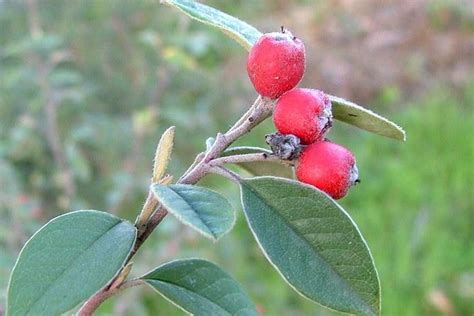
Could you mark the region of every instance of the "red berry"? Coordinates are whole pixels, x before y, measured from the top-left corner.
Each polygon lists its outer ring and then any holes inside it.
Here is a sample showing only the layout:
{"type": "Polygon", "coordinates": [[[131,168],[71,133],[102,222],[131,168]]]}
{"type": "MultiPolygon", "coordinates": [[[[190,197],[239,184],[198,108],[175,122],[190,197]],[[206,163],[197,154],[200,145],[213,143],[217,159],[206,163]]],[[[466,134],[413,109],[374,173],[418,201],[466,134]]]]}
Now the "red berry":
{"type": "Polygon", "coordinates": [[[282,134],[291,134],[299,137],[302,144],[310,144],[317,141],[322,140],[332,125],[332,120],[331,103],[328,97],[322,91],[311,89],[296,88],[289,91],[280,97],[274,109],[273,119],[276,129],[282,134]]]}
{"type": "Polygon", "coordinates": [[[312,144],[305,148],[300,156],[296,169],[296,175],[299,181],[312,185],[325,192],[335,199],[339,199],[345,196],[351,186],[359,182],[358,177],[358,171],[353,154],[347,149],[342,146],[326,141],[312,144]]]}
{"type": "Polygon", "coordinates": [[[303,76],[305,68],[305,50],[303,42],[292,35],[289,31],[282,29],[282,32],[276,32],[264,34],[255,44],[250,51],[247,62],[247,69],[249,77],[257,92],[263,96],[275,99],[287,91],[295,87],[301,80],[303,76]]]}

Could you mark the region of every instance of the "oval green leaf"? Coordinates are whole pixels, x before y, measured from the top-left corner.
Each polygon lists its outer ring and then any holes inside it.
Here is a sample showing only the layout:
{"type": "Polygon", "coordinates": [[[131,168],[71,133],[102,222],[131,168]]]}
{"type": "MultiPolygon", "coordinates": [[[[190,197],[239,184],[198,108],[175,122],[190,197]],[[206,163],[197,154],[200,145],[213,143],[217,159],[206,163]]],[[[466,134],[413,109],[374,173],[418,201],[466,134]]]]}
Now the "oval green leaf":
{"type": "Polygon", "coordinates": [[[185,224],[191,227],[205,236],[214,240],[217,240],[232,229],[236,218],[235,213],[226,198],[214,191],[204,188],[192,185],[177,184],[166,186],[167,185],[153,184],[152,190],[159,202],[165,207],[168,212],[172,214],[185,224]]]}
{"type": "MultiPolygon", "coordinates": [[[[254,162],[248,162],[235,164],[237,165],[254,176],[263,176],[268,175],[287,178],[294,178],[293,168],[289,166],[277,162],[267,161],[258,161],[254,162]]],[[[222,156],[226,156],[244,154],[259,153],[263,153],[272,154],[271,151],[263,148],[246,146],[240,147],[233,147],[228,149],[223,152],[222,156]]]]}
{"type": "Polygon", "coordinates": [[[210,25],[219,29],[242,45],[245,49],[249,50],[262,34],[255,28],[247,23],[214,8],[189,0],[162,0],[162,3],[169,5],[178,9],[190,17],[203,23],[210,25]]]}
{"type": "Polygon", "coordinates": [[[241,287],[234,279],[215,264],[205,260],[199,259],[184,259],[170,262],[159,267],[142,277],[145,282],[171,302],[188,313],[194,315],[258,315],[256,309],[248,296],[241,287]]]}
{"type": "Polygon", "coordinates": [[[44,226],[30,238],[23,248],[11,275],[8,291],[7,304],[7,315],[56,315],[66,312],[88,298],[108,283],[117,273],[123,265],[133,247],[136,236],[136,231],[133,225],[108,213],[96,211],[75,211],[55,218],[44,226]]]}
{"type": "Polygon", "coordinates": [[[248,223],[261,248],[269,260],[291,286],[302,295],[329,308],[342,312],[365,315],[380,315],[380,293],[378,276],[369,250],[357,227],[350,217],[337,203],[324,193],[311,187],[292,180],[269,177],[260,177],[241,181],[242,202],[248,223]]]}
{"type": "Polygon", "coordinates": [[[334,118],[362,129],[390,138],[398,140],[405,141],[406,137],[405,131],[401,127],[385,118],[357,104],[335,96],[329,96],[332,104],[332,110],[334,118]]]}

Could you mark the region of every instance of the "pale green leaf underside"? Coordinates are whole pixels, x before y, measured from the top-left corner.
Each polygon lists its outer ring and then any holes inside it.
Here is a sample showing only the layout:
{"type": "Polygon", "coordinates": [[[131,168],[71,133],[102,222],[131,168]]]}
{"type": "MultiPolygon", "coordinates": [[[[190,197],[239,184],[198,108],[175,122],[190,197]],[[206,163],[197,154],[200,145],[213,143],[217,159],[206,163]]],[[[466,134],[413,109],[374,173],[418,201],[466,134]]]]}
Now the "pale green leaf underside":
{"type": "Polygon", "coordinates": [[[235,213],[226,198],[214,191],[204,188],[192,185],[187,185],[177,184],[166,186],[167,185],[153,184],[152,190],[159,202],[172,214],[185,224],[196,230],[205,236],[214,240],[218,239],[231,230],[235,221],[235,213]]]}
{"type": "Polygon", "coordinates": [[[255,28],[247,23],[225,13],[213,8],[194,1],[186,0],[162,0],[163,3],[174,7],[180,10],[192,18],[204,23],[218,28],[235,40],[245,48],[249,50],[262,34],[255,28]]]}
{"type": "MultiPolygon", "coordinates": [[[[254,176],[260,176],[269,175],[287,178],[293,178],[293,168],[289,166],[277,162],[265,161],[258,161],[254,162],[237,163],[237,165],[254,176]]],[[[240,147],[233,147],[228,149],[223,152],[222,156],[238,155],[242,154],[263,153],[272,154],[271,151],[263,148],[246,146],[240,147]]]]}
{"type": "Polygon", "coordinates": [[[403,129],[394,123],[383,117],[359,105],[341,98],[333,96],[329,96],[332,104],[332,110],[334,118],[357,127],[380,135],[398,140],[405,141],[406,139],[406,135],[403,129]]]}
{"type": "Polygon", "coordinates": [[[248,315],[257,316],[258,314],[253,304],[250,299],[240,286],[234,279],[215,264],[201,259],[187,259],[170,262],[157,268],[153,271],[142,277],[149,285],[170,301],[188,313],[199,316],[202,315],[248,315]]]}
{"type": "Polygon", "coordinates": [[[71,309],[92,295],[110,281],[123,265],[135,242],[136,231],[133,225],[105,212],[93,211],[76,211],[55,218],[40,229],[26,244],[22,250],[12,273],[9,285],[7,301],[7,315],[58,315],[71,309]]]}
{"type": "Polygon", "coordinates": [[[380,294],[378,278],[370,252],[358,229],[347,213],[333,200],[321,191],[292,180],[270,177],[260,177],[241,181],[242,201],[247,220],[253,233],[267,257],[288,283],[302,295],[332,309],[343,312],[366,315],[378,315],[380,306],[380,294]]]}

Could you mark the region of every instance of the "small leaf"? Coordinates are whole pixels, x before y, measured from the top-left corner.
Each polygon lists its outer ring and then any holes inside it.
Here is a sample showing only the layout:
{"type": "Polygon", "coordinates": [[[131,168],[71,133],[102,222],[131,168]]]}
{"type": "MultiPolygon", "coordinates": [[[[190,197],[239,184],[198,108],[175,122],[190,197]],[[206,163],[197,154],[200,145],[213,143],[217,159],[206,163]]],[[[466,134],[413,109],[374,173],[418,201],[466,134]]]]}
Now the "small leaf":
{"type": "Polygon", "coordinates": [[[260,177],[241,181],[242,201],[248,223],[256,239],[269,260],[291,286],[302,295],[323,305],[342,312],[366,315],[380,315],[380,294],[378,278],[370,252],[356,225],[349,216],[337,203],[324,193],[314,188],[292,180],[269,177],[260,177]]]}
{"type": "Polygon", "coordinates": [[[133,225],[108,213],[96,211],[76,211],[54,218],[31,237],[22,249],[11,276],[8,290],[7,307],[7,315],[55,315],[63,313],[71,309],[92,295],[108,283],[117,273],[123,265],[133,247],[136,236],[136,231],[133,225]]]}
{"type": "Polygon", "coordinates": [[[394,123],[383,117],[363,107],[339,97],[329,96],[332,104],[332,110],[334,118],[338,120],[355,126],[360,128],[380,135],[398,140],[405,141],[406,139],[406,135],[403,129],[394,123]]]}
{"type": "Polygon", "coordinates": [[[176,127],[172,126],[165,131],[162,136],[156,150],[154,162],[153,174],[152,179],[152,183],[157,183],[164,175],[169,162],[172,151],[174,139],[175,132],[175,128],[176,127]]]}
{"type": "Polygon", "coordinates": [[[142,277],[145,282],[167,299],[186,312],[193,315],[258,315],[257,311],[248,296],[234,279],[215,264],[201,259],[184,259],[170,262],[159,267],[142,277]]]}
{"type": "Polygon", "coordinates": [[[223,196],[216,192],[208,189],[191,185],[186,185],[178,184],[166,186],[164,185],[156,184],[152,186],[152,190],[158,200],[166,209],[169,212],[179,219],[180,221],[196,230],[205,236],[214,240],[217,240],[232,229],[235,220],[235,214],[230,204],[223,196]]]}
{"type": "MultiPolygon", "coordinates": [[[[293,173],[293,168],[287,165],[273,161],[258,161],[254,162],[250,162],[238,163],[237,165],[252,175],[257,176],[262,176],[269,175],[287,178],[294,178],[293,173]]],[[[246,146],[240,147],[233,147],[228,149],[223,152],[222,156],[227,156],[244,154],[259,153],[263,153],[272,154],[271,151],[263,148],[246,146]]]]}
{"type": "Polygon", "coordinates": [[[201,22],[218,28],[229,36],[235,40],[245,48],[249,50],[262,34],[257,29],[245,22],[211,7],[189,0],[162,0],[162,3],[175,7],[192,18],[201,22]]]}

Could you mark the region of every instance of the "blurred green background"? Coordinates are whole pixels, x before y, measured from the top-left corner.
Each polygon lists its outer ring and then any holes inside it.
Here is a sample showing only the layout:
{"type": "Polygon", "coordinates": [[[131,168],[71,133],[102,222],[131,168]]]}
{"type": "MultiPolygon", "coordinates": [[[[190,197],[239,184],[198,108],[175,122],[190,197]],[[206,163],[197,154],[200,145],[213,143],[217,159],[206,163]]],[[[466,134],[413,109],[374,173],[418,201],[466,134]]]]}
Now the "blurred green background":
{"type": "MultiPolygon", "coordinates": [[[[154,150],[161,133],[170,125],[176,125],[177,138],[170,172],[177,178],[204,147],[205,139],[229,127],[246,109],[255,97],[245,71],[246,51],[220,32],[195,22],[157,1],[97,0],[0,0],[0,316],[4,307],[9,274],[24,242],[43,224],[56,215],[75,209],[103,209],[133,221],[147,193],[154,150]]],[[[402,125],[409,135],[406,144],[391,140],[336,122],[329,138],[350,148],[356,154],[362,181],[341,203],[354,218],[372,250],[382,283],[383,315],[472,315],[474,311],[474,188],[474,10],[469,0],[424,0],[214,1],[204,2],[246,20],[263,31],[274,31],[283,25],[305,41],[308,56],[307,71],[302,86],[319,88],[369,107],[402,125]]],[[[238,223],[231,233],[216,244],[205,240],[169,217],[152,236],[135,261],[134,275],[138,275],[172,258],[198,256],[218,262],[246,288],[264,315],[336,315],[296,295],[268,264],[247,228],[240,210],[237,188],[221,178],[209,177],[203,182],[228,196],[239,213],[238,223]]],[[[108,301],[98,312],[102,315],[183,315],[177,309],[148,288],[130,290],[108,301]]],[[[273,130],[270,121],[242,140],[241,144],[264,146],[263,136],[273,130]]]]}

